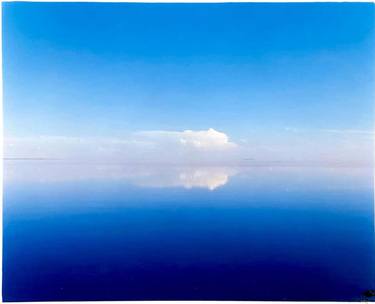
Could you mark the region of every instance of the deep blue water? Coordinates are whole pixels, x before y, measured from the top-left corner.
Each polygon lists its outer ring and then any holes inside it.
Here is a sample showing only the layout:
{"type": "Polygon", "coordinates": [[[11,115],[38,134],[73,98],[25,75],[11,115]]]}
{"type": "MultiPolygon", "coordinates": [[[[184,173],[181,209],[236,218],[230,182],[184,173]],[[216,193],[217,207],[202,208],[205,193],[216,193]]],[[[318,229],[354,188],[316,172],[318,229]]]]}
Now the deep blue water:
{"type": "Polygon", "coordinates": [[[298,167],[209,167],[143,166],[72,164],[43,161],[8,161],[5,165],[3,236],[3,299],[7,301],[80,300],[354,300],[361,300],[363,291],[375,288],[375,272],[373,182],[372,170],[360,168],[298,167]]]}

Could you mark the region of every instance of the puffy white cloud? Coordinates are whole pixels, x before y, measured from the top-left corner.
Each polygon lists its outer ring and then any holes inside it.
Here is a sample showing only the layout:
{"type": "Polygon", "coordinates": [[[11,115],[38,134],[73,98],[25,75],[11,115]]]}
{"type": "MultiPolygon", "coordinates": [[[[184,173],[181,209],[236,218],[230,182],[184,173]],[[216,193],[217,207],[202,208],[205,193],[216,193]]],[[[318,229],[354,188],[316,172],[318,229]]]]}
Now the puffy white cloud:
{"type": "Polygon", "coordinates": [[[190,130],[182,131],[148,131],[136,132],[120,138],[98,137],[87,137],[83,138],[77,137],[55,136],[22,137],[16,138],[6,138],[5,143],[5,156],[9,158],[49,158],[72,159],[96,159],[146,162],[150,161],[155,162],[182,162],[215,160],[221,160],[231,158],[231,152],[237,145],[229,140],[228,136],[224,133],[211,129],[201,131],[194,131],[190,130]]]}
{"type": "Polygon", "coordinates": [[[224,133],[216,130],[212,128],[207,129],[209,130],[197,131],[187,130],[179,132],[180,131],[148,131],[138,132],[137,135],[142,137],[146,137],[151,140],[155,142],[173,142],[178,143],[183,146],[189,147],[202,150],[218,150],[234,148],[237,146],[235,143],[229,141],[229,137],[224,133]]]}

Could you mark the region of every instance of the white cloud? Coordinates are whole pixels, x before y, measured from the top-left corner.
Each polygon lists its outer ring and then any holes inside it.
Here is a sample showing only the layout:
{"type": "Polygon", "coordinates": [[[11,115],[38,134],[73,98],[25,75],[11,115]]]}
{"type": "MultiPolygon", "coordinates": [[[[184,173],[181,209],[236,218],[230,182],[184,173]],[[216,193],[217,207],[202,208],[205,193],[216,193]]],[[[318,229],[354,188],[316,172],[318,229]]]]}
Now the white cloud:
{"type": "Polygon", "coordinates": [[[330,133],[347,135],[349,134],[368,135],[375,135],[375,132],[372,130],[351,129],[304,129],[292,127],[285,127],[284,130],[288,132],[301,133],[310,133],[315,132],[330,133]]]}
{"type": "Polygon", "coordinates": [[[5,138],[5,157],[12,158],[49,158],[72,159],[96,159],[130,161],[175,162],[204,161],[211,160],[224,160],[231,156],[231,151],[238,145],[229,141],[229,137],[224,133],[211,129],[200,131],[185,130],[187,131],[148,131],[136,132],[120,138],[98,137],[83,137],[49,136],[5,138]]]}
{"type": "MultiPolygon", "coordinates": [[[[286,132],[280,136],[280,131],[262,136],[257,134],[241,139],[238,144],[231,141],[227,134],[213,129],[203,130],[168,131],[144,131],[132,133],[117,138],[105,137],[77,137],[55,136],[19,137],[5,138],[4,147],[4,154],[6,158],[48,158],[87,161],[135,163],[182,164],[195,165],[210,164],[227,164],[242,161],[313,161],[373,164],[373,136],[367,130],[347,130],[342,134],[337,134],[337,130],[315,131],[300,134],[297,129],[288,128],[291,133],[286,132]]],[[[306,128],[300,132],[308,132],[306,128]]]]}
{"type": "Polygon", "coordinates": [[[229,141],[229,137],[224,133],[216,130],[212,128],[207,129],[209,130],[197,131],[188,130],[182,131],[149,131],[137,132],[136,135],[147,138],[155,142],[162,143],[167,142],[172,143],[172,142],[188,147],[201,150],[217,150],[228,149],[238,147],[235,143],[229,141]]]}

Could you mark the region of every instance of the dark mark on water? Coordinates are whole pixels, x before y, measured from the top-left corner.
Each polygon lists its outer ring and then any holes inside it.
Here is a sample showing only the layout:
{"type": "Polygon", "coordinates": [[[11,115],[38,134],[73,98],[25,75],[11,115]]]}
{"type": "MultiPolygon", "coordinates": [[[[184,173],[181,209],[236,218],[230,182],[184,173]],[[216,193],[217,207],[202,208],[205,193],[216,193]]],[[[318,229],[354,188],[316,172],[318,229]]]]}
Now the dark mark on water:
{"type": "Polygon", "coordinates": [[[363,292],[363,296],[365,296],[367,298],[375,297],[375,290],[367,290],[363,292]]]}

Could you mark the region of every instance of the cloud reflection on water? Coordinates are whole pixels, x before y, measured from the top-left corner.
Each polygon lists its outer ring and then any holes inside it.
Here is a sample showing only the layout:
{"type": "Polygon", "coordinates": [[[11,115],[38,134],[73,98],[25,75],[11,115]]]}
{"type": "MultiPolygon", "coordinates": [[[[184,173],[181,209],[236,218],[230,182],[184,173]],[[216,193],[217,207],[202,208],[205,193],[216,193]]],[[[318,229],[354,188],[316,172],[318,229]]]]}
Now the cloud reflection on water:
{"type": "Polygon", "coordinates": [[[122,183],[145,188],[176,188],[191,189],[200,188],[210,190],[215,190],[228,184],[231,179],[236,183],[241,182],[249,190],[260,189],[278,191],[297,191],[303,189],[317,190],[338,188],[345,189],[363,187],[372,187],[373,173],[372,169],[352,166],[320,164],[272,163],[254,163],[250,165],[241,164],[231,165],[196,164],[192,165],[182,164],[144,164],[106,163],[88,163],[52,160],[7,160],[4,164],[4,183],[38,183],[45,184],[58,183],[93,182],[100,181],[106,183],[122,183]]]}
{"type": "Polygon", "coordinates": [[[42,183],[61,182],[79,181],[86,180],[122,180],[131,184],[142,187],[168,188],[169,187],[182,187],[186,189],[199,188],[205,188],[210,190],[214,190],[226,184],[230,178],[238,173],[239,169],[234,167],[200,166],[148,165],[128,165],[67,163],[56,161],[15,161],[6,163],[5,177],[6,181],[13,182],[38,182],[42,183]]]}
{"type": "Polygon", "coordinates": [[[168,187],[183,187],[187,189],[196,188],[205,188],[211,190],[215,190],[215,189],[225,185],[229,180],[229,178],[237,173],[237,170],[233,168],[219,167],[209,167],[177,168],[165,167],[161,170],[153,170],[149,175],[137,176],[133,176],[133,182],[138,186],[167,188],[168,187]]]}

